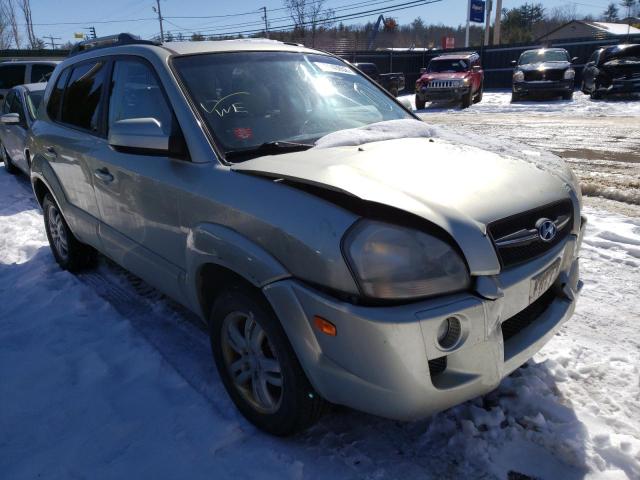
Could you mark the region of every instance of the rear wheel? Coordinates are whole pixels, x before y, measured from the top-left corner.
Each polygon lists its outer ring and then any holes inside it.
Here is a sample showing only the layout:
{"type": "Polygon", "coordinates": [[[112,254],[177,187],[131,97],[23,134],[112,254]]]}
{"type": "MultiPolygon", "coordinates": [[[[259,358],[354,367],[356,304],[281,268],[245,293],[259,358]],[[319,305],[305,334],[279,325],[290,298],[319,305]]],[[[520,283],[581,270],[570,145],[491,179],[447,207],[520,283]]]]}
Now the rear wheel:
{"type": "Polygon", "coordinates": [[[4,163],[6,171],[11,174],[15,176],[18,172],[19,173],[18,169],[12,162],[4,146],[0,144],[0,157],[4,163]]]}
{"type": "Polygon", "coordinates": [[[571,100],[573,97],[573,91],[568,91],[570,92],[565,92],[562,94],[562,98],[565,100],[571,100]]]}
{"type": "Polygon", "coordinates": [[[53,255],[60,267],[71,272],[76,272],[93,265],[97,257],[96,251],[91,247],[82,243],[73,235],[53,198],[48,194],[46,194],[43,201],[43,205],[45,228],[46,232],[53,255]]]}
{"type": "Polygon", "coordinates": [[[247,419],[262,430],[278,436],[289,435],[302,430],[313,424],[319,417],[326,402],[314,391],[303,371],[280,323],[265,299],[258,293],[248,287],[238,286],[223,291],[215,303],[210,318],[209,327],[212,350],[218,372],[232,401],[247,419]]]}
{"type": "Polygon", "coordinates": [[[416,95],[415,101],[416,109],[421,110],[419,109],[424,109],[426,105],[426,101],[423,99],[421,99],[416,95]]]}

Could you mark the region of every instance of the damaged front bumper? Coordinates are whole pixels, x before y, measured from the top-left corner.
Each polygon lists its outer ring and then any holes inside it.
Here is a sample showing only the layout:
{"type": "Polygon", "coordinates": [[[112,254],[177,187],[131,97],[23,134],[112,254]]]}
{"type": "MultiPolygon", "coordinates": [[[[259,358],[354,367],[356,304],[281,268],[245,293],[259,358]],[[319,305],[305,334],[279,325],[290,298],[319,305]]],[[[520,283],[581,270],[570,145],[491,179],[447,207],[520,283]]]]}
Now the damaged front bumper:
{"type": "Polygon", "coordinates": [[[531,358],[556,332],[573,313],[582,284],[579,279],[578,251],[584,229],[583,223],[580,235],[572,235],[541,257],[493,276],[477,277],[475,291],[398,306],[359,306],[343,302],[290,278],[265,286],[264,291],[281,321],[302,366],[315,389],[327,400],[380,416],[402,420],[418,419],[486,393],[497,387],[503,378],[531,358]],[[439,325],[452,316],[460,322],[460,339],[450,348],[443,348],[437,341],[439,325]],[[337,336],[328,336],[312,328],[315,315],[331,321],[337,327],[337,336]],[[555,268],[547,289],[539,296],[531,282],[555,268]]]}

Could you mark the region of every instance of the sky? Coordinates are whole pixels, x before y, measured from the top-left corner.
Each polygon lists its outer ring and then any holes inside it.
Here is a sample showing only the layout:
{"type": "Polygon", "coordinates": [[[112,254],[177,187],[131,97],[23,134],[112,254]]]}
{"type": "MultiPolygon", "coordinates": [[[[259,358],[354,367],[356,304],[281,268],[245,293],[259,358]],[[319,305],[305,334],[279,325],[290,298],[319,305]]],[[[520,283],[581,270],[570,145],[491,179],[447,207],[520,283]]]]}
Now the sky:
{"type": "MultiPolygon", "coordinates": [[[[31,0],[32,15],[36,35],[50,43],[46,36],[60,37],[53,42],[73,41],[74,32],[86,32],[85,27],[94,26],[99,36],[128,31],[147,39],[159,33],[157,17],[152,8],[156,0],[31,0]]],[[[258,11],[264,5],[267,9],[267,15],[270,20],[270,29],[289,24],[287,12],[283,8],[283,0],[245,0],[241,2],[202,0],[161,0],[160,4],[165,21],[165,29],[174,32],[182,31],[189,36],[194,30],[208,33],[247,30],[258,28],[262,21],[262,13],[258,11]],[[215,16],[233,15],[239,13],[245,15],[220,18],[204,18],[215,16]],[[247,23],[253,24],[248,26],[240,26],[247,23]],[[195,17],[191,18],[175,18],[171,17],[195,17]]],[[[455,26],[465,22],[467,0],[442,0],[435,4],[418,6],[388,14],[402,23],[408,23],[419,16],[427,23],[440,23],[455,26]]],[[[326,0],[326,6],[336,10],[336,15],[367,11],[377,8],[401,4],[410,0],[326,0]]],[[[603,12],[610,0],[585,0],[577,3],[558,0],[529,0],[540,1],[548,9],[573,3],[579,15],[598,15],[603,12]]],[[[379,11],[363,18],[346,22],[356,24],[376,21],[379,11]]],[[[525,0],[503,0],[503,8],[511,8],[524,4],[525,0]]]]}

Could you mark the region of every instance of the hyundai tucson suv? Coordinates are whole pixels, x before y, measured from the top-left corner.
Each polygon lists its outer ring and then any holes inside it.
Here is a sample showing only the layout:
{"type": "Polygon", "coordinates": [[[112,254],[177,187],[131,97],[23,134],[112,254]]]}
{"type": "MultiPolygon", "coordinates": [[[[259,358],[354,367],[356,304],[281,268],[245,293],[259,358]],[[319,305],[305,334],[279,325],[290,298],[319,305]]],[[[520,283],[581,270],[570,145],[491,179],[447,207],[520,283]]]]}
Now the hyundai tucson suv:
{"type": "Polygon", "coordinates": [[[56,69],[47,87],[38,119],[32,127],[32,186],[40,206],[53,255],[60,266],[71,271],[90,267],[97,250],[199,315],[208,327],[215,366],[230,397],[246,418],[268,432],[284,436],[313,424],[327,401],[396,420],[418,419],[490,391],[541,348],[573,313],[580,288],[578,254],[583,228],[580,190],[575,177],[560,158],[527,149],[482,149],[481,142],[427,126],[378,85],[336,56],[296,45],[267,40],[169,43],[157,44],[124,34],[79,45],[56,69]]]}
{"type": "Polygon", "coordinates": [[[605,95],[624,94],[640,94],[640,44],[623,44],[620,45],[597,49],[590,57],[583,71],[581,89],[585,94],[589,94],[592,99],[599,99],[605,95]]]}
{"type": "Polygon", "coordinates": [[[575,71],[572,66],[572,62],[576,61],[577,57],[571,59],[566,49],[556,48],[544,48],[535,50],[528,50],[522,53],[517,61],[512,62],[515,66],[512,79],[512,101],[517,101],[524,98],[542,94],[560,96],[567,101],[573,97],[575,71]]]}

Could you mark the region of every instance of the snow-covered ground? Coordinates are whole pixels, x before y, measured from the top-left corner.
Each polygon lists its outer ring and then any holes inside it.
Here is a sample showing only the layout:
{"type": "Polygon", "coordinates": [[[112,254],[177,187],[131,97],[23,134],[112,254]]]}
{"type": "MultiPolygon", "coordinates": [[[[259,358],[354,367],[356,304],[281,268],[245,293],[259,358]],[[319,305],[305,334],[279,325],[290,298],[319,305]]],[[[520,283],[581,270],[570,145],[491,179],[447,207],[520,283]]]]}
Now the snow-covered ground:
{"type": "Polygon", "coordinates": [[[534,359],[502,382],[496,391],[420,422],[398,423],[343,409],[332,412],[308,432],[289,439],[277,439],[258,432],[238,414],[225,393],[211,361],[207,336],[190,315],[104,260],[95,272],[75,276],[60,270],[49,252],[40,214],[26,179],[10,177],[0,168],[0,477],[8,479],[129,478],[271,478],[275,479],[366,478],[493,478],[506,479],[510,471],[541,479],[613,478],[640,479],[640,301],[640,219],[588,206],[589,223],[582,253],[582,276],[586,284],[576,314],[534,359]]]}
{"type": "MultiPolygon", "coordinates": [[[[561,114],[582,114],[592,116],[625,116],[640,115],[640,99],[626,98],[611,98],[603,100],[592,100],[581,92],[576,91],[572,100],[551,99],[527,100],[511,103],[511,91],[503,90],[499,91],[485,91],[481,102],[473,105],[462,111],[460,106],[440,103],[427,104],[427,108],[417,111],[421,113],[437,112],[458,113],[511,113],[556,115],[561,114]]],[[[415,97],[413,93],[399,96],[399,100],[406,99],[410,101],[413,109],[415,110],[415,97]]]]}

